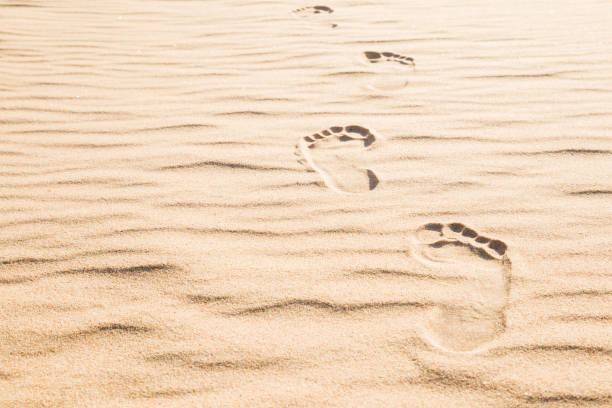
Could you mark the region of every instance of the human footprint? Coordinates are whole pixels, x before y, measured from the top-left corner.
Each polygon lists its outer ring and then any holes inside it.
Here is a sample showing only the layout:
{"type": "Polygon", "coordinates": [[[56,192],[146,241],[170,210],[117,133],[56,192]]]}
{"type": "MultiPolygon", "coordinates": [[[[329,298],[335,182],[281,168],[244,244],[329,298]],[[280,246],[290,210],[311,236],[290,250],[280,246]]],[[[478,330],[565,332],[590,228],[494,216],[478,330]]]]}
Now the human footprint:
{"type": "Polygon", "coordinates": [[[425,339],[435,346],[448,351],[464,352],[475,351],[502,334],[506,327],[505,310],[507,306],[510,286],[511,262],[507,255],[507,245],[502,241],[482,236],[474,230],[460,223],[443,224],[439,223],[428,223],[418,228],[415,234],[415,255],[429,275],[453,279],[440,280],[448,283],[441,287],[438,294],[440,298],[431,309],[424,324],[422,333],[425,339]]]}
{"type": "Polygon", "coordinates": [[[369,63],[394,62],[403,65],[410,65],[411,67],[415,67],[414,59],[413,58],[390,52],[385,52],[365,51],[364,54],[365,57],[369,63]]]}
{"type": "Polygon", "coordinates": [[[405,73],[414,71],[415,63],[413,58],[392,52],[364,51],[361,60],[363,64],[370,65],[376,64],[373,74],[375,74],[368,85],[371,89],[383,91],[391,91],[400,89],[405,87],[408,82],[405,73]]]}
{"type": "MultiPolygon", "coordinates": [[[[334,12],[332,8],[322,5],[318,5],[316,6],[311,6],[299,8],[292,11],[292,14],[297,17],[325,23],[329,23],[326,17],[334,12]]],[[[331,28],[336,28],[338,24],[331,24],[331,28]]]]}
{"type": "Polygon", "coordinates": [[[310,6],[296,9],[291,12],[295,15],[302,17],[306,17],[317,14],[330,14],[334,12],[332,8],[325,6],[320,5],[316,6],[310,6]]]}
{"type": "Polygon", "coordinates": [[[380,182],[374,170],[364,167],[363,153],[374,148],[380,139],[372,130],[356,125],[348,126],[334,126],[309,136],[301,137],[295,147],[295,153],[297,160],[309,170],[313,170],[319,174],[327,186],[337,192],[354,193],[369,191],[375,189],[380,182]]]}

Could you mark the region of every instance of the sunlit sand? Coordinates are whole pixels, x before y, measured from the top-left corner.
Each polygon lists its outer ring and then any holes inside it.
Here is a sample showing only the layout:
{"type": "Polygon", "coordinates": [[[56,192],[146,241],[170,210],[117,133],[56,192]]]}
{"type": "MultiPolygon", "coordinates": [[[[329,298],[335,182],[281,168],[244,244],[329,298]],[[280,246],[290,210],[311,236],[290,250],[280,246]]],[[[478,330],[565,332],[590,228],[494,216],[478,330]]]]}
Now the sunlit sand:
{"type": "Polygon", "coordinates": [[[612,407],[612,203],[612,52],[612,4],[609,0],[569,1],[332,1],[328,2],[155,0],[90,2],[41,0],[0,2],[0,407],[436,407],[612,407]]]}

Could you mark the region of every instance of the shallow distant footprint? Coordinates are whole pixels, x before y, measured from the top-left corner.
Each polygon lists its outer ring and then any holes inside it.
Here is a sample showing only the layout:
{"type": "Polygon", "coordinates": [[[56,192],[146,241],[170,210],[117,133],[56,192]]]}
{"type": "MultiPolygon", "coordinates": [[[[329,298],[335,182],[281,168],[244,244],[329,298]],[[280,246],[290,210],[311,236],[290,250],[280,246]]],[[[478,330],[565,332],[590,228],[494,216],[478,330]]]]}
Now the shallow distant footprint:
{"type": "Polygon", "coordinates": [[[375,75],[369,84],[369,88],[386,91],[400,89],[406,86],[408,82],[406,76],[407,72],[412,72],[415,68],[414,58],[390,52],[365,51],[363,54],[362,62],[368,65],[376,64],[375,75]]]}
{"type": "Polygon", "coordinates": [[[485,237],[474,230],[460,223],[441,224],[437,223],[429,223],[418,228],[415,234],[416,252],[417,258],[430,275],[439,276],[444,284],[439,291],[441,298],[437,306],[433,307],[423,328],[423,336],[432,344],[447,351],[466,352],[473,351],[492,341],[505,331],[506,323],[505,310],[507,306],[510,287],[511,262],[507,255],[507,245],[502,241],[485,237]]]}
{"type": "Polygon", "coordinates": [[[296,9],[292,11],[294,15],[303,16],[307,16],[315,14],[329,14],[333,13],[333,9],[330,9],[332,8],[325,6],[320,5],[316,6],[310,6],[296,9]]]}
{"type": "Polygon", "coordinates": [[[372,130],[356,125],[348,126],[334,126],[309,136],[301,137],[295,147],[295,153],[297,160],[309,170],[317,172],[328,187],[338,192],[358,193],[375,189],[379,183],[379,179],[373,170],[365,167],[363,156],[365,152],[375,147],[380,139],[372,130]]]}
{"type": "MultiPolygon", "coordinates": [[[[318,5],[316,6],[310,6],[296,9],[292,11],[292,14],[297,17],[304,18],[312,18],[319,17],[323,19],[334,12],[332,8],[322,5],[318,5]]],[[[336,28],[338,24],[330,24],[332,28],[336,28]]],[[[326,20],[321,20],[321,22],[326,22],[326,20]]]]}

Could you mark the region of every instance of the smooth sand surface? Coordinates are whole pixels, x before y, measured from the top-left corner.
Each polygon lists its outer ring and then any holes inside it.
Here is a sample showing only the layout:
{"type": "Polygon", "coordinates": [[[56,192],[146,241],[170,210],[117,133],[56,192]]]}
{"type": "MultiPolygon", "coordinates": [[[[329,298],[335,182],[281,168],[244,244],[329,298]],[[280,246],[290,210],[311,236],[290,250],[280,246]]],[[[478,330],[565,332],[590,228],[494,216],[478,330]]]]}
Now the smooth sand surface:
{"type": "Polygon", "coordinates": [[[33,1],[0,1],[0,407],[612,407],[612,4],[609,0],[511,1],[328,1],[321,13],[291,10],[317,5],[295,1],[221,0],[33,1]],[[304,139],[329,128],[358,125],[381,137],[371,149],[357,132],[345,132],[309,149],[304,139]],[[311,163],[294,153],[301,142],[311,163]]]}

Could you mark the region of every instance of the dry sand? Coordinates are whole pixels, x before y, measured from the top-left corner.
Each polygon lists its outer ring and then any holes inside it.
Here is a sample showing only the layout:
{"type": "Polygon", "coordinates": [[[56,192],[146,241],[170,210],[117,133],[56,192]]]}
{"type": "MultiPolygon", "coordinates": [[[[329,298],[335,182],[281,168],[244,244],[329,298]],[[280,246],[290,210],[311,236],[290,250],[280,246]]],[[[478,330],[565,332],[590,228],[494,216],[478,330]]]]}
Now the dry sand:
{"type": "Polygon", "coordinates": [[[612,4],[609,0],[567,1],[329,1],[333,13],[291,10],[314,5],[295,1],[41,1],[0,1],[0,407],[569,407],[612,406],[612,180],[612,4]],[[310,149],[305,136],[348,125],[364,127],[362,134],[341,129],[310,149]],[[414,58],[415,67],[396,56],[370,63],[366,51],[414,58]],[[368,132],[377,135],[376,143],[365,146],[368,132]]]}

